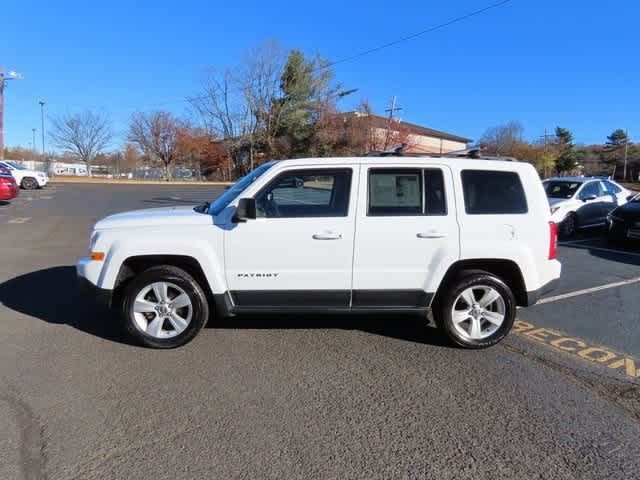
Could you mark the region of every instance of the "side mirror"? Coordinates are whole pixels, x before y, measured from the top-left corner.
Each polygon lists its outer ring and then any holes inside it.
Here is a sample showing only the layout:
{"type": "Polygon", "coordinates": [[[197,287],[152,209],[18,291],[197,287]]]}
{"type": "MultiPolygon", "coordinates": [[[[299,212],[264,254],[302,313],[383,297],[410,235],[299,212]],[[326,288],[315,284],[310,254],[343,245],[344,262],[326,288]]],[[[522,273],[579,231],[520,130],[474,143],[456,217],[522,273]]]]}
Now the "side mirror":
{"type": "Polygon", "coordinates": [[[240,199],[235,213],[233,217],[233,221],[237,223],[245,222],[250,219],[256,219],[256,203],[254,198],[243,198],[240,199]]]}
{"type": "Polygon", "coordinates": [[[594,200],[598,197],[595,195],[589,195],[582,197],[582,201],[585,202],[593,200],[594,200]]]}

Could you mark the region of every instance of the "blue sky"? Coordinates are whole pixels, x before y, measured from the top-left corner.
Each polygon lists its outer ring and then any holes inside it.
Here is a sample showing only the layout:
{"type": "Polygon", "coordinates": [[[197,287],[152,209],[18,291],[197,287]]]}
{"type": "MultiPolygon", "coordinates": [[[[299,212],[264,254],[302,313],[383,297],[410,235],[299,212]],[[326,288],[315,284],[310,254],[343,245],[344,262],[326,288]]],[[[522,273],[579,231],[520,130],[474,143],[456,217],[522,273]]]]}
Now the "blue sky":
{"type": "MultiPolygon", "coordinates": [[[[325,0],[314,2],[260,1],[222,2],[198,0],[166,1],[25,1],[3,0],[1,10],[0,65],[24,73],[24,81],[12,81],[5,95],[5,144],[29,146],[34,126],[40,134],[39,98],[45,98],[48,115],[94,109],[109,113],[119,135],[115,146],[123,140],[129,116],[137,110],[168,109],[180,114],[186,111],[185,96],[197,94],[204,70],[209,66],[223,67],[235,64],[245,50],[274,38],[286,48],[298,48],[309,54],[319,53],[329,60],[340,59],[488,5],[492,0],[406,0],[401,2],[325,0]]],[[[347,88],[360,88],[356,94],[342,102],[345,110],[367,97],[379,114],[395,94],[400,99],[402,119],[476,139],[487,127],[513,120],[521,121],[530,140],[559,125],[572,130],[578,143],[602,142],[614,128],[627,128],[632,139],[640,142],[640,35],[637,24],[640,13],[640,2],[629,0],[608,3],[592,0],[513,0],[506,5],[475,18],[335,67],[336,78],[347,88]]]]}

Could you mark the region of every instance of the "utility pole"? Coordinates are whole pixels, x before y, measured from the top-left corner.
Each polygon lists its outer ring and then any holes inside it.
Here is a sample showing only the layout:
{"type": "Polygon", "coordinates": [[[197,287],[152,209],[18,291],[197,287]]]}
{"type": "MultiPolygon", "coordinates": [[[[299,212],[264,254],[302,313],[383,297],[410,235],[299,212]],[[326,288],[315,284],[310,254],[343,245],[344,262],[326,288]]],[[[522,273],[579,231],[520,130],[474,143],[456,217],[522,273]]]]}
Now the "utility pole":
{"type": "Polygon", "coordinates": [[[0,160],[4,160],[4,91],[6,84],[7,80],[19,79],[23,78],[22,74],[18,73],[14,71],[11,71],[5,76],[3,68],[0,65],[0,160]]]}
{"type": "Polygon", "coordinates": [[[43,100],[41,100],[38,102],[41,107],[41,122],[42,142],[42,153],[44,157],[45,151],[45,135],[44,114],[44,106],[46,102],[43,100]]]}
{"type": "Polygon", "coordinates": [[[396,96],[393,96],[391,106],[390,108],[385,110],[385,112],[389,112],[389,115],[387,125],[387,129],[383,151],[387,149],[390,138],[391,125],[393,120],[394,114],[397,110],[398,111],[402,110],[402,108],[397,106],[397,100],[396,96]]]}
{"type": "MultiPolygon", "coordinates": [[[[545,127],[544,134],[539,138],[542,138],[544,142],[544,157],[546,161],[546,157],[548,150],[548,138],[551,138],[556,136],[553,134],[548,134],[547,130],[545,127]]],[[[546,179],[547,175],[547,166],[545,161],[544,168],[544,176],[546,179]]]]}
{"type": "Polygon", "coordinates": [[[627,170],[628,150],[629,139],[628,134],[628,130],[625,130],[625,147],[624,156],[623,177],[623,181],[627,181],[627,170]]]}

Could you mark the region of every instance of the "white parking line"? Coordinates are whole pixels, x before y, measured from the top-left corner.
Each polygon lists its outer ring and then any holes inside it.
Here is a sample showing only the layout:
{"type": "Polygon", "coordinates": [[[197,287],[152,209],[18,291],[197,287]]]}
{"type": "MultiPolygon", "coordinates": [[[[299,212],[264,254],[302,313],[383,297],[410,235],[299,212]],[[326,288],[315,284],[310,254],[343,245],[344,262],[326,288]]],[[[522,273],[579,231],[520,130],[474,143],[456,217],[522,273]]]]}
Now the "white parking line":
{"type": "Polygon", "coordinates": [[[640,283],[640,277],[635,277],[635,278],[603,285],[586,289],[576,291],[554,296],[550,297],[543,298],[539,300],[537,304],[543,304],[557,301],[582,295],[598,292],[604,290],[618,287],[638,283],[640,283]]]}

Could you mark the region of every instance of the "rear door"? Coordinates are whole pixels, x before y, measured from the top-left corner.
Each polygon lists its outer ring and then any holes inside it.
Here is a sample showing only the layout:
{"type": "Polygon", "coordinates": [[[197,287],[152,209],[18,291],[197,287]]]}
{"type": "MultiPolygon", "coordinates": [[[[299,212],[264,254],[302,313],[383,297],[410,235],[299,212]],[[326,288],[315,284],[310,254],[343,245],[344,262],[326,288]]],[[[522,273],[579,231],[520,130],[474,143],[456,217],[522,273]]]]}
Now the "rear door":
{"type": "Polygon", "coordinates": [[[360,309],[385,307],[403,309],[423,308],[429,305],[434,289],[430,287],[429,281],[443,265],[449,265],[459,257],[458,227],[455,215],[452,175],[448,167],[441,165],[418,167],[414,164],[398,165],[361,165],[354,258],[352,309],[360,309]]]}

